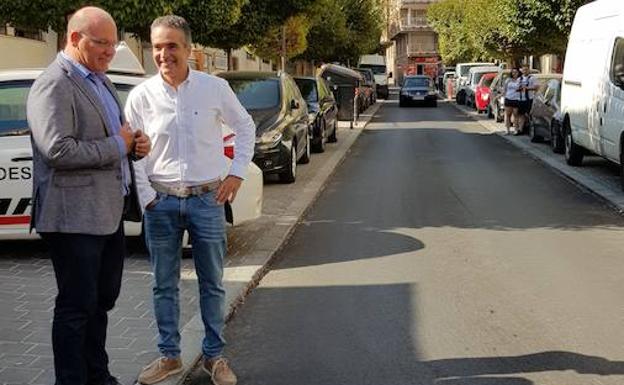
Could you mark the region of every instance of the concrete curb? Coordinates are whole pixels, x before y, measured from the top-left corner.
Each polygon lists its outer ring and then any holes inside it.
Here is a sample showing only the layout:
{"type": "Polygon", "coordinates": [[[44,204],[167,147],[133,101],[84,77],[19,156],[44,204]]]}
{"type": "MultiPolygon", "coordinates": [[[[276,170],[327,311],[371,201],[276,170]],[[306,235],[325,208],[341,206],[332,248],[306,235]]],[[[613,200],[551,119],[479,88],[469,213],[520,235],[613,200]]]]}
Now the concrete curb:
{"type": "Polygon", "coordinates": [[[457,109],[465,114],[477,122],[487,130],[499,136],[533,158],[548,166],[558,173],[579,187],[593,194],[619,213],[624,214],[624,196],[618,184],[598,175],[594,175],[587,170],[582,168],[569,166],[562,155],[553,153],[549,150],[544,149],[537,145],[533,144],[524,136],[510,136],[504,135],[505,129],[503,125],[480,115],[466,107],[460,106],[454,103],[450,103],[457,109]]]}
{"type": "MultiPolygon", "coordinates": [[[[360,115],[360,120],[353,127],[354,134],[340,144],[340,148],[327,159],[322,170],[313,178],[307,181],[300,199],[294,200],[289,206],[287,211],[294,214],[286,216],[266,218],[264,216],[257,220],[263,220],[273,225],[254,251],[253,255],[244,259],[244,263],[237,266],[226,266],[224,273],[224,281],[226,292],[226,302],[227,306],[226,323],[231,319],[248,294],[256,287],[264,275],[270,270],[270,266],[277,253],[291,236],[296,226],[309,208],[316,200],[322,191],[327,181],[333,174],[337,167],[346,157],[351,147],[359,135],[381,106],[382,103],[376,103],[360,115]]],[[[193,317],[181,330],[181,357],[185,365],[184,371],[179,374],[159,383],[163,385],[175,385],[183,383],[186,378],[194,369],[202,357],[201,344],[204,334],[201,316],[198,311],[193,317]]],[[[349,122],[339,122],[339,128],[349,128],[349,122]]]]}

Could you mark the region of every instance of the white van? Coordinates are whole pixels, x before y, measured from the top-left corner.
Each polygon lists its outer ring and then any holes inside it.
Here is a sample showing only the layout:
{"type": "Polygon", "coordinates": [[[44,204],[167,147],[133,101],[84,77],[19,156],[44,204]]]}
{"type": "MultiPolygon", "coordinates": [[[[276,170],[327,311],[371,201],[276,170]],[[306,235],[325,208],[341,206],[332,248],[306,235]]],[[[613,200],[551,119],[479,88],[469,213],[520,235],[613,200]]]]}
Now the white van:
{"type": "Polygon", "coordinates": [[[389,94],[388,83],[388,79],[392,77],[392,73],[388,73],[386,65],[385,56],[377,54],[370,55],[362,55],[360,58],[358,68],[368,68],[372,70],[374,75],[376,86],[377,96],[380,98],[387,99],[389,94]]]}
{"type": "Polygon", "coordinates": [[[469,63],[457,63],[455,70],[455,82],[456,102],[459,104],[465,104],[466,98],[466,90],[468,79],[470,69],[474,67],[495,66],[495,63],[487,63],[471,62],[469,63]]]}
{"type": "MultiPolygon", "coordinates": [[[[568,164],[577,166],[581,165],[584,154],[589,153],[597,154],[622,166],[624,157],[624,27],[624,3],[620,0],[598,0],[579,8],[574,20],[566,54],[561,95],[561,105],[565,143],[565,156],[568,164]]],[[[621,182],[624,189],[624,174],[621,182]]]]}

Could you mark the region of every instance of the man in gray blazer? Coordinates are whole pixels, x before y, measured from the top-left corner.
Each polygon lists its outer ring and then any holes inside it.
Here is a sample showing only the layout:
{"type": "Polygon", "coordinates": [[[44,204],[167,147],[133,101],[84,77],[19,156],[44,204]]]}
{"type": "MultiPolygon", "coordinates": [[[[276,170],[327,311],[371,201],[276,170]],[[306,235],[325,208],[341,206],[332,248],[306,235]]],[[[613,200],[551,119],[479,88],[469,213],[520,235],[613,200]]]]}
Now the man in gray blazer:
{"type": "Polygon", "coordinates": [[[123,118],[123,110],[112,84],[104,74],[115,53],[117,29],[113,18],[101,8],[87,7],[77,11],[68,22],[66,47],[31,87],[27,105],[27,115],[32,134],[34,172],[32,220],[31,224],[49,245],[58,288],[54,312],[52,339],[56,384],[105,385],[116,384],[117,380],[110,374],[105,346],[108,311],[112,309],[119,294],[125,253],[123,219],[140,220],[131,158],[140,158],[150,151],[150,140],[139,130],[132,131],[123,118]]]}

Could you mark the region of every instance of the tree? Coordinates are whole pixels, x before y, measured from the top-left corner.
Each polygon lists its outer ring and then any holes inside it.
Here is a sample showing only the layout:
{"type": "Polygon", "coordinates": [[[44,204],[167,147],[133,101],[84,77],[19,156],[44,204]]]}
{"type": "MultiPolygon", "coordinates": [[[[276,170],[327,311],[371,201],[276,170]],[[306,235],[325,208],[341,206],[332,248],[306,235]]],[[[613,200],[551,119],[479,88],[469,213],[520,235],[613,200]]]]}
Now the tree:
{"type": "Polygon", "coordinates": [[[241,14],[237,22],[230,26],[213,31],[205,35],[202,44],[226,50],[228,54],[228,67],[231,68],[231,50],[247,45],[257,45],[263,38],[269,34],[272,28],[282,26],[289,17],[302,13],[315,0],[251,0],[243,5],[241,9],[241,14]]]}
{"type": "Polygon", "coordinates": [[[149,40],[149,27],[155,18],[167,14],[177,14],[186,18],[192,27],[194,36],[198,42],[205,40],[206,35],[210,36],[220,29],[226,28],[239,20],[241,7],[248,0],[205,0],[201,1],[183,0],[92,0],[35,0],[26,2],[22,0],[1,0],[0,5],[0,23],[8,23],[14,25],[45,30],[49,28],[62,33],[66,27],[66,15],[86,5],[100,6],[111,14],[121,30],[135,34],[145,40],[149,40]]]}
{"type": "Polygon", "coordinates": [[[289,17],[282,26],[275,26],[271,27],[266,35],[257,43],[253,47],[254,51],[257,55],[266,59],[278,61],[282,55],[287,59],[292,58],[304,52],[307,47],[307,37],[310,26],[310,23],[304,14],[289,17]],[[286,52],[282,52],[284,47],[286,52]]]}
{"type": "Polygon", "coordinates": [[[489,57],[500,58],[516,65],[523,56],[551,53],[556,54],[564,54],[574,14],[577,8],[589,1],[586,0],[444,0],[431,6],[428,13],[429,21],[440,37],[440,48],[443,59],[448,62],[454,62],[489,57]]]}
{"type": "Polygon", "coordinates": [[[307,48],[300,57],[303,59],[327,62],[335,61],[340,55],[340,50],[347,40],[349,35],[349,30],[347,27],[347,18],[339,2],[335,0],[317,0],[306,12],[310,25],[307,39],[308,43],[307,48]]]}

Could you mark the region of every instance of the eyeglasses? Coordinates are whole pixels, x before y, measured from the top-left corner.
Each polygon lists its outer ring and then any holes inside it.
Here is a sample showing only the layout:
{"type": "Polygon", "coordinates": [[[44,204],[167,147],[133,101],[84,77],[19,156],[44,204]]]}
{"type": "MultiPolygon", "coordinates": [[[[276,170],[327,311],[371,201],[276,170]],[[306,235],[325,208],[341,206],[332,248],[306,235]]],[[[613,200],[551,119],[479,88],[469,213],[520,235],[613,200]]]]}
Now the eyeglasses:
{"type": "Polygon", "coordinates": [[[117,41],[115,42],[109,42],[108,40],[102,39],[97,39],[83,32],[77,32],[82,36],[83,36],[87,38],[97,46],[101,47],[102,48],[111,48],[116,49],[120,44],[121,43],[117,41]]]}

